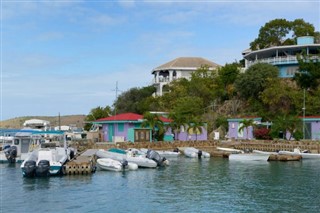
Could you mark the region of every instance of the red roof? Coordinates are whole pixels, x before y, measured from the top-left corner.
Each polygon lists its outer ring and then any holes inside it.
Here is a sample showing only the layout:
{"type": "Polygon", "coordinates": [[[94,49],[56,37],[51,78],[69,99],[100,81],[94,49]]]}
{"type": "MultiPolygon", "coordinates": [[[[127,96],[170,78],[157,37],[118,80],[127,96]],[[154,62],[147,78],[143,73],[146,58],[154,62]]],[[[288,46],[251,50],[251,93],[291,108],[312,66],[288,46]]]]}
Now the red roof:
{"type": "Polygon", "coordinates": [[[99,119],[96,121],[123,121],[128,120],[133,121],[137,121],[144,118],[143,117],[143,116],[138,114],[132,113],[122,113],[124,114],[119,114],[117,115],[104,118],[99,119]]]}
{"type": "MultiPolygon", "coordinates": [[[[134,113],[122,113],[124,114],[119,114],[117,115],[104,118],[98,119],[97,122],[102,121],[138,121],[143,119],[143,115],[138,114],[134,113]]],[[[173,120],[164,117],[160,117],[160,120],[164,122],[170,122],[173,120]]]]}

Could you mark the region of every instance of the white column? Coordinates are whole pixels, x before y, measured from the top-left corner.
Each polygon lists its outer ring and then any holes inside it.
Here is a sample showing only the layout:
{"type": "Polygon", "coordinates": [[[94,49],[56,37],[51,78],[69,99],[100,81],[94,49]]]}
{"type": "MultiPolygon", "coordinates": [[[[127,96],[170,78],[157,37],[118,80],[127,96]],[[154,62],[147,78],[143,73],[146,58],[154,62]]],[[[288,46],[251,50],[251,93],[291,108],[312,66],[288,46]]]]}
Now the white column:
{"type": "Polygon", "coordinates": [[[169,70],[169,82],[173,81],[173,70],[169,70]]]}
{"type": "Polygon", "coordinates": [[[159,83],[159,72],[156,72],[155,81],[155,83],[159,83]]]}

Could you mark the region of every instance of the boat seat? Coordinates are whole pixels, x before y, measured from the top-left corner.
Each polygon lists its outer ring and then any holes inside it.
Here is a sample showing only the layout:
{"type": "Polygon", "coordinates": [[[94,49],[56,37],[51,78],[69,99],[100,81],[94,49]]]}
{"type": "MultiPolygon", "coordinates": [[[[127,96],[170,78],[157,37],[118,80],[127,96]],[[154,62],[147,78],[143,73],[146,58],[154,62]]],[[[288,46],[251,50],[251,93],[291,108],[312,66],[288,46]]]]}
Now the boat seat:
{"type": "Polygon", "coordinates": [[[38,162],[41,160],[48,160],[50,163],[53,159],[51,158],[53,158],[52,153],[49,149],[48,151],[46,150],[40,150],[38,153],[38,162]]]}

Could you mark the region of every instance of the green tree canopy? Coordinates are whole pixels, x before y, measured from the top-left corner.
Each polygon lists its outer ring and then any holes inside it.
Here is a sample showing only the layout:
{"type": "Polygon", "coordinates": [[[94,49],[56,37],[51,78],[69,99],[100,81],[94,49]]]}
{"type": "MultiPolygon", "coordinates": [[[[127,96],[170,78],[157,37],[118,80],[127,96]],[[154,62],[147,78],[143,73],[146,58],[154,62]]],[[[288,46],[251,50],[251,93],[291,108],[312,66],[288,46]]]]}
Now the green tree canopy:
{"type": "Polygon", "coordinates": [[[301,131],[302,129],[302,120],[298,118],[299,117],[293,115],[279,114],[273,121],[271,130],[272,129],[271,133],[273,137],[274,138],[278,138],[279,134],[279,132],[282,132],[284,135],[285,136],[287,131],[290,134],[289,139],[289,141],[292,137],[295,131],[301,131]]]}
{"type": "Polygon", "coordinates": [[[92,124],[90,122],[97,120],[101,118],[109,117],[111,115],[112,111],[111,107],[108,106],[104,107],[98,106],[98,107],[91,109],[91,110],[88,115],[87,115],[85,119],[86,123],[84,127],[84,129],[88,131],[91,128],[92,124]]]}
{"type": "Polygon", "coordinates": [[[155,139],[158,141],[163,141],[164,136],[165,132],[164,124],[161,120],[159,116],[159,115],[146,112],[143,116],[144,120],[141,125],[143,127],[147,127],[151,128],[152,132],[153,139],[155,139]]]}
{"type": "Polygon", "coordinates": [[[244,130],[246,130],[246,135],[248,138],[248,129],[251,125],[251,127],[255,127],[256,125],[254,120],[252,119],[244,119],[244,120],[240,122],[241,126],[238,131],[241,132],[244,130]]]}
{"type": "Polygon", "coordinates": [[[318,57],[313,57],[312,55],[308,56],[299,56],[298,58],[299,66],[299,70],[295,75],[293,79],[295,80],[300,87],[305,89],[309,88],[312,89],[316,89],[320,84],[320,55],[320,53],[318,57]]]}
{"type": "Polygon", "coordinates": [[[240,69],[241,65],[238,63],[233,63],[229,64],[227,63],[226,65],[219,68],[218,71],[218,76],[215,80],[216,85],[218,86],[217,88],[219,92],[219,96],[222,97],[222,100],[226,100],[231,99],[235,92],[234,83],[235,81],[238,77],[240,73],[240,69]]]}
{"type": "Polygon", "coordinates": [[[269,113],[267,113],[271,118],[279,114],[294,114],[299,113],[301,109],[301,105],[298,105],[302,102],[300,98],[301,96],[299,89],[292,81],[283,79],[269,79],[267,83],[266,89],[261,93],[260,97],[265,107],[265,111],[269,113]]]}
{"type": "Polygon", "coordinates": [[[129,90],[119,95],[113,105],[115,109],[117,114],[120,113],[130,112],[135,113],[142,114],[149,109],[148,101],[146,99],[150,97],[156,91],[154,86],[148,86],[147,87],[137,88],[137,87],[129,89],[129,90]]]}
{"type": "Polygon", "coordinates": [[[316,34],[314,26],[311,24],[306,22],[302,19],[297,19],[293,21],[289,21],[285,19],[275,19],[270,21],[260,28],[258,37],[254,41],[250,43],[250,48],[253,50],[262,49],[274,46],[289,45],[295,44],[296,37],[303,36],[308,36],[306,35],[312,36],[316,34]]]}
{"type": "Polygon", "coordinates": [[[245,99],[254,98],[256,99],[259,98],[261,92],[266,88],[266,84],[267,80],[277,79],[278,77],[278,70],[276,67],[269,64],[263,63],[259,63],[253,65],[249,67],[245,73],[239,75],[239,78],[235,81],[235,86],[241,97],[245,99]]]}

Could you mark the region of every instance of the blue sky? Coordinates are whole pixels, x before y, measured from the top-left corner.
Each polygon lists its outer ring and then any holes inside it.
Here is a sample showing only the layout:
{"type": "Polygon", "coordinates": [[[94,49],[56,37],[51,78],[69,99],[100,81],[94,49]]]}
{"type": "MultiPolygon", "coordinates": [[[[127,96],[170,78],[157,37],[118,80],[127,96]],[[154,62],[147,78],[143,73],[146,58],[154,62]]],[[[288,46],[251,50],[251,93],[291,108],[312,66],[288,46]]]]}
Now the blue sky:
{"type": "Polygon", "coordinates": [[[66,0],[55,1],[1,0],[1,114],[0,121],[21,116],[48,116],[82,114],[88,114],[93,107],[112,105],[116,97],[116,82],[118,82],[118,94],[134,87],[143,87],[151,84],[153,77],[150,73],[152,69],[178,57],[187,56],[203,57],[221,65],[241,60],[241,54],[258,35],[260,27],[269,21],[278,18],[284,18],[291,21],[300,17],[314,25],[318,32],[320,27],[320,1],[243,1],[239,0],[227,1],[120,1],[76,1],[66,0]]]}

